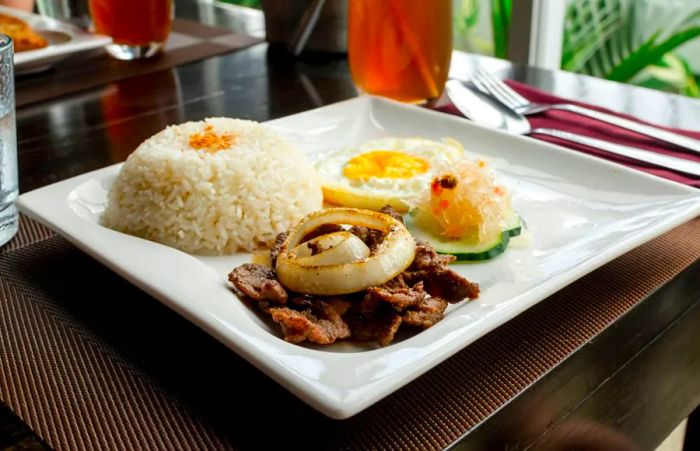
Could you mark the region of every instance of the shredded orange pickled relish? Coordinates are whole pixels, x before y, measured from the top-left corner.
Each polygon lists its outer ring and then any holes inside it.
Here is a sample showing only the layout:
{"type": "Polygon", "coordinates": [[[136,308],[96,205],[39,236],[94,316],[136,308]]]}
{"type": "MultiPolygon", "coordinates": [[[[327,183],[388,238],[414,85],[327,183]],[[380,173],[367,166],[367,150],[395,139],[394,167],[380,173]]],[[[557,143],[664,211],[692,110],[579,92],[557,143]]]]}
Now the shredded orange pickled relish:
{"type": "Polygon", "coordinates": [[[205,125],[203,132],[194,133],[190,135],[188,143],[193,149],[206,151],[212,153],[227,149],[231,147],[235,143],[236,135],[230,132],[218,133],[214,132],[212,125],[205,125]]]}
{"type": "Polygon", "coordinates": [[[509,195],[503,187],[498,185],[492,172],[484,160],[464,161],[452,168],[437,175],[432,181],[429,195],[418,207],[418,218],[420,226],[435,234],[452,240],[471,240],[479,242],[495,237],[502,231],[511,208],[509,195]]]}

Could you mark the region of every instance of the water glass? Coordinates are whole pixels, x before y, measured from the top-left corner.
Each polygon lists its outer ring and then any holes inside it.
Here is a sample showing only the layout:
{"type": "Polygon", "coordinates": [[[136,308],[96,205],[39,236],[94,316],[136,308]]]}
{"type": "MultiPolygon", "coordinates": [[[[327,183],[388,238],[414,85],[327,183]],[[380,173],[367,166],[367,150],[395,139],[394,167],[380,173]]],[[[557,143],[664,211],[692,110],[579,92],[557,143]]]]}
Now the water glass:
{"type": "Polygon", "coordinates": [[[452,0],[348,0],[348,54],[353,81],[362,92],[383,96],[406,102],[419,103],[438,98],[442,92],[448,76],[452,50],[452,0]]]}
{"type": "Polygon", "coordinates": [[[105,48],[112,57],[123,60],[131,60],[150,57],[160,52],[164,46],[171,29],[174,9],[172,0],[89,0],[89,7],[94,28],[99,33],[113,37],[113,43],[105,48]]]}
{"type": "Polygon", "coordinates": [[[13,52],[12,40],[7,36],[0,34],[0,245],[5,244],[14,236],[18,228],[18,214],[14,203],[18,195],[18,178],[14,91],[13,52]]]}

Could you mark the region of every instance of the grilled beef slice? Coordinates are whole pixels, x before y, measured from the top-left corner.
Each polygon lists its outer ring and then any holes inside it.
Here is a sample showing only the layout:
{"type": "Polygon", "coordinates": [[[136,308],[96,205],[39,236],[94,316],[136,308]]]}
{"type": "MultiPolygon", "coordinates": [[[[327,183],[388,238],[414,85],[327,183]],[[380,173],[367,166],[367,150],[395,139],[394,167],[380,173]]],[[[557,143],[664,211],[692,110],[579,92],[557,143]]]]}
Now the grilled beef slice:
{"type": "Polygon", "coordinates": [[[444,312],[448,304],[444,299],[433,297],[425,297],[417,304],[415,310],[409,310],[404,313],[402,317],[403,323],[409,325],[423,328],[424,329],[431,327],[441,320],[444,316],[444,312]]]}
{"type": "Polygon", "coordinates": [[[348,321],[353,339],[360,341],[377,341],[382,346],[386,346],[392,342],[396,333],[401,325],[402,319],[400,315],[389,311],[371,318],[360,316],[352,316],[348,321]]]}
{"type": "Polygon", "coordinates": [[[423,287],[423,282],[418,282],[412,287],[404,287],[388,285],[384,285],[375,287],[371,287],[366,290],[365,302],[385,302],[391,304],[396,310],[402,310],[416,305],[428,296],[423,287]]]}
{"type": "MultiPolygon", "coordinates": [[[[369,247],[370,251],[374,251],[381,242],[383,241],[385,234],[381,231],[361,226],[354,226],[349,229],[349,231],[357,236],[369,247]]],[[[391,216],[403,224],[403,217],[390,206],[386,204],[380,211],[380,212],[391,216]]]]}
{"type": "Polygon", "coordinates": [[[418,241],[416,243],[416,252],[414,260],[408,269],[409,271],[422,270],[431,270],[445,267],[450,263],[456,260],[456,257],[452,255],[448,255],[438,254],[429,243],[418,241]]]}
{"type": "Polygon", "coordinates": [[[275,272],[271,269],[261,265],[257,264],[246,263],[234,269],[228,276],[229,280],[239,292],[253,300],[258,301],[269,301],[279,304],[286,304],[288,297],[287,291],[277,279],[275,272]]]}
{"type": "Polygon", "coordinates": [[[280,324],[285,340],[294,344],[305,340],[320,344],[331,344],[337,340],[350,337],[350,329],[337,310],[335,305],[329,302],[317,300],[311,302],[310,308],[300,311],[285,307],[271,308],[269,311],[274,321],[280,324]]]}
{"type": "Polygon", "coordinates": [[[427,292],[432,296],[441,298],[451,303],[459,302],[465,299],[473,299],[479,296],[479,285],[471,282],[450,269],[447,265],[455,260],[455,256],[437,254],[429,243],[418,242],[414,261],[402,275],[405,281],[411,285],[422,281],[427,292]]]}
{"type": "Polygon", "coordinates": [[[348,231],[352,233],[358,237],[366,244],[370,251],[374,251],[377,247],[384,239],[384,233],[381,231],[362,226],[352,226],[348,231]]]}

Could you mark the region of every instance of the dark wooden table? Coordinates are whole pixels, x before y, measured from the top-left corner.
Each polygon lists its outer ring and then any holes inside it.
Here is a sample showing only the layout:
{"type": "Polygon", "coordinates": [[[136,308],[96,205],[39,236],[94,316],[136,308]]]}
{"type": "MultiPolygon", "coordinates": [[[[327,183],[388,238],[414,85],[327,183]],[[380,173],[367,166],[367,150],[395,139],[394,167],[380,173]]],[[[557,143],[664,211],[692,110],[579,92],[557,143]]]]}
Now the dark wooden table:
{"type": "MultiPolygon", "coordinates": [[[[343,56],[309,55],[296,62],[261,44],[248,49],[175,68],[132,78],[66,97],[22,107],[17,112],[21,192],[27,191],[124,160],[138,143],[170,124],[213,116],[229,116],[264,121],[356,96],[343,56]]],[[[519,396],[455,444],[456,448],[475,449],[544,405],[569,407],[559,413],[573,429],[549,432],[574,435],[597,434],[593,421],[621,434],[644,449],[653,448],[700,404],[700,290],[678,290],[680,286],[700,280],[700,262],[696,262],[675,280],[652,295],[519,396]],[[587,386],[586,372],[592,368],[603,368],[613,376],[595,386],[587,386]]],[[[700,101],[562,72],[512,66],[508,62],[460,54],[455,59],[452,74],[464,78],[475,65],[484,65],[506,76],[561,95],[609,107],[669,126],[697,129],[700,117],[700,101]]],[[[46,446],[4,407],[0,409],[0,448],[29,449],[46,446]]],[[[177,2],[178,16],[223,25],[241,22],[225,10],[184,0],[177,2]]]]}

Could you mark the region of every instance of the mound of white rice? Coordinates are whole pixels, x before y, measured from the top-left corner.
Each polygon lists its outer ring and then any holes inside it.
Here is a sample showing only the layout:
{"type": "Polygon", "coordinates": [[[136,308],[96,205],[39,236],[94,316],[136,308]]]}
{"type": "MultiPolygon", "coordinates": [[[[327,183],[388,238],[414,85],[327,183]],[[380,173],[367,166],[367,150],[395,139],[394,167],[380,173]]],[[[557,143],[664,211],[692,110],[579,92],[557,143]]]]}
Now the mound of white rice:
{"type": "Polygon", "coordinates": [[[200,122],[191,122],[169,127],[143,142],[127,159],[109,193],[108,204],[102,218],[103,224],[116,230],[165,244],[193,254],[227,254],[271,244],[278,233],[289,229],[309,213],[322,207],[322,191],[314,169],[307,156],[265,126],[249,121],[224,118],[211,118],[200,122]],[[201,146],[209,140],[213,143],[209,149],[201,146]]]}

